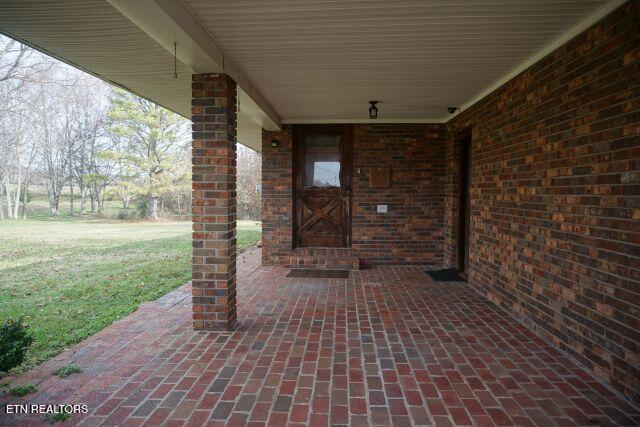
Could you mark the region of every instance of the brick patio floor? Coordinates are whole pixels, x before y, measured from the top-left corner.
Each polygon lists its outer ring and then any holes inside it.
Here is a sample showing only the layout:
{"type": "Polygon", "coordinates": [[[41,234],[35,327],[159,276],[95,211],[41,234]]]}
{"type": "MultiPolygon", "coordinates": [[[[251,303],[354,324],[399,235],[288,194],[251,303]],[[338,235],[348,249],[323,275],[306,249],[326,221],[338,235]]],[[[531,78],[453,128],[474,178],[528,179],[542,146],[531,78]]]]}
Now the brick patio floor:
{"type": "MultiPolygon", "coordinates": [[[[301,425],[545,425],[640,425],[640,411],[465,284],[434,284],[418,267],[388,267],[352,272],[349,279],[286,279],[286,269],[259,266],[260,250],[252,250],[239,260],[238,292],[240,328],[232,334],[193,332],[190,327],[190,289],[186,285],[149,304],[15,381],[37,385],[38,392],[23,398],[0,398],[1,403],[89,404],[89,415],[73,415],[65,424],[100,425],[301,425]],[[63,379],[50,375],[53,370],[70,362],[82,366],[83,372],[63,379]]],[[[0,413],[0,424],[44,424],[42,416],[16,418],[0,413]]]]}

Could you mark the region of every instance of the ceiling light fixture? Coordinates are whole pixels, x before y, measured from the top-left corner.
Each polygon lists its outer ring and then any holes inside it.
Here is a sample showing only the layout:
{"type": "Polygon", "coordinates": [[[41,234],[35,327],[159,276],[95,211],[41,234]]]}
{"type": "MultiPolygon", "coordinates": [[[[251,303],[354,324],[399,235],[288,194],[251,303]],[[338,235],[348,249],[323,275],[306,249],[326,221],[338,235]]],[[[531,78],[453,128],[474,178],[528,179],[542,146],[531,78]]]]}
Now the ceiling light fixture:
{"type": "Polygon", "coordinates": [[[370,106],[368,112],[369,110],[369,118],[372,119],[377,119],[378,113],[378,109],[376,105],[379,102],[377,101],[369,101],[370,106]]]}

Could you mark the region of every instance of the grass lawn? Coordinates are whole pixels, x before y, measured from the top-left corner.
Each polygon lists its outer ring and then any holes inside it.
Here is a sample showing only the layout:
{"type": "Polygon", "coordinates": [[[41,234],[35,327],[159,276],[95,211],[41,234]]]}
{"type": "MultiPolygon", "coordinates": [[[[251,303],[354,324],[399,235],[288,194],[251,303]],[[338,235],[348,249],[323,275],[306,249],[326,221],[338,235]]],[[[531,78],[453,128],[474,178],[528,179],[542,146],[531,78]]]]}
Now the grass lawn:
{"type": "MultiPolygon", "coordinates": [[[[191,279],[191,224],[187,222],[131,222],[90,219],[34,219],[25,221],[0,221],[0,319],[22,317],[36,338],[27,360],[18,371],[27,369],[53,356],[135,310],[141,302],[154,300],[191,279]]],[[[238,221],[238,251],[258,241],[261,235],[260,224],[252,221],[238,221]]]]}

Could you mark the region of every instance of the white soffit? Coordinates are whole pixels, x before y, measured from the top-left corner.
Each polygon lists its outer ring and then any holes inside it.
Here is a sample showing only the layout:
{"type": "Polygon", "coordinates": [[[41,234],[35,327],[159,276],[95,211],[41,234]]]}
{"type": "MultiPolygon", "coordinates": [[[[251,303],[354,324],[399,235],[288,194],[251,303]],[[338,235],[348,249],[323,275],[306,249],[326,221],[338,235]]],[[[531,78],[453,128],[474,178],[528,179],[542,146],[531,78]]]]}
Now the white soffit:
{"type": "MultiPolygon", "coordinates": [[[[185,41],[179,39],[180,45],[177,66],[178,79],[174,78],[174,53],[152,37],[104,0],[27,1],[19,0],[0,0],[0,31],[62,61],[150,100],[187,118],[191,116],[191,76],[193,69],[184,63],[192,64],[209,72],[222,72],[214,62],[196,62],[208,60],[202,55],[196,56],[197,52],[187,50],[185,41]]],[[[254,130],[264,121],[266,127],[278,127],[273,124],[269,125],[265,113],[240,88],[238,97],[242,111],[238,114],[238,141],[256,150],[261,151],[261,136],[254,130]]]]}
{"type": "Polygon", "coordinates": [[[368,100],[379,100],[379,122],[445,122],[452,117],[445,111],[448,106],[468,107],[620,5],[624,0],[459,0],[455,1],[381,0],[47,0],[0,0],[0,31],[64,61],[133,92],[189,118],[190,114],[191,72],[227,72],[239,82],[238,134],[240,142],[259,150],[255,123],[271,130],[283,123],[341,123],[370,122],[367,116],[368,100]],[[173,40],[178,43],[178,79],[173,79],[173,40]]]}
{"type": "Polygon", "coordinates": [[[0,31],[56,58],[157,103],[185,117],[190,117],[191,69],[178,61],[178,78],[174,80],[174,60],[171,54],[112,7],[104,0],[27,1],[21,0],[0,0],[0,31]]]}
{"type": "Polygon", "coordinates": [[[108,0],[110,4],[144,31],[169,52],[176,55],[178,59],[196,73],[224,73],[229,75],[237,82],[240,93],[247,100],[244,104],[251,110],[247,115],[266,128],[280,128],[280,119],[269,104],[247,79],[233,61],[218,45],[207,30],[198,22],[189,9],[184,6],[180,1],[172,0],[108,0]]]}
{"type": "Polygon", "coordinates": [[[467,107],[623,3],[623,0],[487,0],[483,1],[351,0],[235,0],[183,0],[197,19],[232,58],[248,79],[254,82],[285,123],[367,122],[368,100],[379,100],[379,122],[444,122],[451,118],[446,109],[450,106],[467,107]]]}

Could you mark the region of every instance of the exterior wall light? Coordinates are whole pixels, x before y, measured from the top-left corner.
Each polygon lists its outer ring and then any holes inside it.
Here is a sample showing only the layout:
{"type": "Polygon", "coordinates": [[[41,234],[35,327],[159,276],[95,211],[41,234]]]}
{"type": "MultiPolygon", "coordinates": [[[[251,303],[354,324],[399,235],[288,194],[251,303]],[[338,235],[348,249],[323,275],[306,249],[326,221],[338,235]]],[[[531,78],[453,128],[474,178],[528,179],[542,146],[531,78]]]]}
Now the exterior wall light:
{"type": "Polygon", "coordinates": [[[369,101],[370,106],[369,109],[369,118],[372,119],[377,119],[378,111],[378,109],[376,105],[379,102],[377,101],[369,101]]]}

